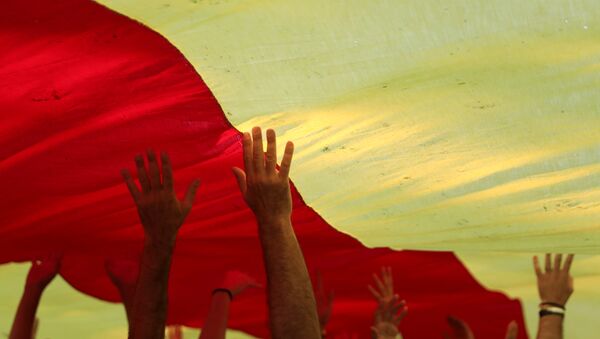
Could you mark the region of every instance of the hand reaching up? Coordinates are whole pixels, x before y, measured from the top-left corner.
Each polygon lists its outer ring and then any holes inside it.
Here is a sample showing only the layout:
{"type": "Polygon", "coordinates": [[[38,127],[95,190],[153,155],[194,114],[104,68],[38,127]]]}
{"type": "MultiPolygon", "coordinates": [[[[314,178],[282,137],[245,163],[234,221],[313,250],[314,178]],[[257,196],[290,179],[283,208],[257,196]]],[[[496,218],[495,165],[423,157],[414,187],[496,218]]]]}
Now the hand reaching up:
{"type": "Polygon", "coordinates": [[[534,267],[537,278],[538,291],[542,304],[546,303],[562,305],[564,307],[573,292],[573,279],[569,272],[574,256],[571,254],[567,256],[564,265],[562,265],[562,255],[558,253],[555,257],[553,262],[550,254],[546,254],[545,260],[544,271],[540,267],[538,256],[534,256],[534,267]]]}
{"type": "Polygon", "coordinates": [[[174,191],[172,169],[170,160],[166,153],[161,153],[162,175],[154,151],[148,150],[147,155],[148,167],[145,166],[144,159],[141,155],[136,155],[135,160],[141,190],[136,185],[129,171],[125,169],[121,172],[138,210],[139,215],[147,240],[154,244],[171,246],[175,241],[176,235],[192,207],[193,201],[200,183],[196,179],[189,187],[183,201],[178,200],[174,191]]]}
{"type": "Polygon", "coordinates": [[[399,334],[398,325],[408,312],[408,308],[404,300],[399,300],[399,296],[394,293],[392,271],[390,267],[383,267],[381,271],[381,278],[375,274],[373,275],[377,288],[375,288],[370,285],[368,287],[374,297],[378,301],[378,306],[375,312],[374,326],[371,329],[377,338],[394,338],[399,334]]]}
{"type": "Polygon", "coordinates": [[[266,157],[263,151],[262,131],[258,126],[252,129],[252,138],[249,133],[244,133],[243,137],[244,163],[245,171],[234,166],[233,170],[243,197],[248,205],[253,211],[260,225],[272,224],[272,222],[289,221],[292,210],[292,205],[289,181],[289,174],[294,148],[293,143],[287,142],[285,152],[279,169],[277,169],[276,135],[272,129],[267,130],[267,148],[266,157]]]}

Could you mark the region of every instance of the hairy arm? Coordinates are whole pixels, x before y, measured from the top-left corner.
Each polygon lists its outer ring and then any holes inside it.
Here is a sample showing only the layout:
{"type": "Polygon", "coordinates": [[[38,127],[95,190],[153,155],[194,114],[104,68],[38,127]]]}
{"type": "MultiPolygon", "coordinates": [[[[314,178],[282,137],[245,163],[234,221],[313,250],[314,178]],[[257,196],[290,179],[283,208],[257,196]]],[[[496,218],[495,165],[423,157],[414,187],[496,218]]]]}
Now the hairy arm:
{"type": "Polygon", "coordinates": [[[262,131],[256,126],[252,131],[252,138],[249,133],[244,133],[243,143],[245,172],[237,167],[233,170],[245,200],[256,216],[260,240],[263,251],[263,258],[267,275],[269,313],[272,338],[300,338],[304,339],[321,338],[315,300],[309,276],[300,247],[294,233],[291,221],[292,206],[289,179],[289,173],[293,151],[293,143],[287,143],[280,169],[277,169],[276,140],[275,131],[267,130],[267,147],[266,158],[263,150],[262,131]]]}
{"type": "Polygon", "coordinates": [[[39,303],[44,290],[47,286],[54,278],[58,273],[60,266],[60,259],[55,256],[38,261],[34,261],[28,275],[23,294],[15,316],[9,337],[11,339],[30,339],[34,336],[36,314],[39,303]]]}
{"type": "Polygon", "coordinates": [[[134,298],[129,337],[134,339],[141,338],[145,339],[164,338],[167,309],[167,287],[172,255],[177,233],[191,209],[195,193],[199,185],[197,180],[191,185],[186,194],[184,201],[180,202],[177,198],[173,189],[173,180],[170,160],[166,154],[161,154],[162,170],[162,176],[157,160],[153,151],[147,151],[148,167],[144,165],[144,159],[139,154],[135,159],[141,188],[141,192],[127,170],[122,171],[125,181],[137,207],[141,222],[144,229],[145,239],[140,265],[140,271],[134,298]]]}

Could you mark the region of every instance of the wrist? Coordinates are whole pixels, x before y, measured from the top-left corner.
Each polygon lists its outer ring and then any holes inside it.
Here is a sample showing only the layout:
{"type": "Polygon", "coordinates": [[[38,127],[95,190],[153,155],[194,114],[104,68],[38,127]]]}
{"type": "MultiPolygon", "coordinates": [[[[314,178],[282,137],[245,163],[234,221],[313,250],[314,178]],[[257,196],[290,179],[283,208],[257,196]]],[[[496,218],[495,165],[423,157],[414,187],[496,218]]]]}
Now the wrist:
{"type": "Polygon", "coordinates": [[[174,247],[176,236],[171,237],[155,238],[146,235],[144,243],[144,248],[149,249],[156,252],[163,253],[171,253],[174,247]]]}
{"type": "Polygon", "coordinates": [[[291,224],[291,214],[281,214],[279,215],[256,215],[256,219],[260,228],[279,228],[284,227],[291,224]]]}

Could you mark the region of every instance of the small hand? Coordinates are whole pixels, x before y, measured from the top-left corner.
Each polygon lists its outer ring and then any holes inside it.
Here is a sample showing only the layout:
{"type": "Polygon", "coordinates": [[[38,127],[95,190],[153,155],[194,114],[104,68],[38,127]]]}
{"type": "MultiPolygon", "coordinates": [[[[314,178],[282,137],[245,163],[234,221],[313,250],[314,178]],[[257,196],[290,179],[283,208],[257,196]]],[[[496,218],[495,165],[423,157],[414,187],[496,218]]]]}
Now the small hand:
{"type": "Polygon", "coordinates": [[[45,288],[55,277],[58,273],[60,269],[60,264],[61,256],[54,254],[45,257],[39,260],[33,261],[27,277],[26,284],[29,286],[33,286],[41,288],[45,288]]]}
{"type": "Polygon", "coordinates": [[[233,297],[241,293],[245,290],[252,287],[256,288],[263,287],[258,283],[251,277],[241,272],[232,270],[227,272],[225,276],[224,280],[221,285],[221,288],[225,288],[231,292],[233,297]]]}
{"type": "Polygon", "coordinates": [[[137,207],[138,211],[147,239],[153,244],[170,246],[174,243],[178,229],[180,228],[191,209],[196,192],[200,182],[196,179],[188,189],[183,201],[179,201],[175,194],[173,187],[173,178],[171,165],[169,157],[165,153],[161,153],[162,171],[162,176],[154,151],[150,150],[147,153],[148,167],[145,166],[143,157],[139,154],[135,158],[138,176],[142,190],[137,187],[129,171],[125,169],[121,172],[137,207]]]}
{"type": "Polygon", "coordinates": [[[322,331],[324,330],[331,316],[334,297],[334,292],[332,291],[326,294],[321,273],[320,274],[320,270],[317,274],[317,287],[315,293],[315,298],[316,300],[320,326],[322,331]]]}
{"type": "Polygon", "coordinates": [[[380,308],[383,307],[388,307],[396,301],[398,300],[398,295],[394,293],[393,280],[392,272],[391,267],[382,267],[381,272],[381,278],[375,274],[372,275],[376,283],[377,289],[373,288],[370,284],[368,288],[374,297],[378,302],[380,308]]]}
{"type": "Polygon", "coordinates": [[[370,284],[368,287],[374,297],[378,301],[378,306],[375,312],[375,324],[371,330],[376,334],[378,338],[386,338],[392,335],[392,329],[396,330],[394,336],[399,334],[398,326],[409,310],[404,300],[399,300],[399,296],[394,293],[392,271],[390,267],[383,267],[381,271],[381,278],[375,274],[373,275],[377,288],[373,288],[370,284]]]}
{"type": "Polygon", "coordinates": [[[243,140],[244,165],[245,171],[235,166],[232,171],[236,177],[240,190],[247,204],[253,211],[260,223],[268,224],[273,221],[289,220],[292,210],[292,204],[289,181],[289,174],[293,153],[293,144],[288,141],[280,168],[277,171],[276,134],[272,129],[267,130],[267,147],[266,158],[263,150],[262,133],[260,127],[254,127],[252,131],[252,138],[249,133],[244,133],[243,140]]]}
{"type": "Polygon", "coordinates": [[[539,261],[537,256],[534,257],[534,267],[537,278],[537,283],[539,295],[542,303],[555,303],[564,306],[573,292],[573,279],[569,272],[574,256],[573,254],[568,255],[563,266],[561,268],[562,259],[562,255],[558,253],[555,257],[553,262],[550,254],[546,254],[545,261],[545,272],[540,268],[539,261]]]}

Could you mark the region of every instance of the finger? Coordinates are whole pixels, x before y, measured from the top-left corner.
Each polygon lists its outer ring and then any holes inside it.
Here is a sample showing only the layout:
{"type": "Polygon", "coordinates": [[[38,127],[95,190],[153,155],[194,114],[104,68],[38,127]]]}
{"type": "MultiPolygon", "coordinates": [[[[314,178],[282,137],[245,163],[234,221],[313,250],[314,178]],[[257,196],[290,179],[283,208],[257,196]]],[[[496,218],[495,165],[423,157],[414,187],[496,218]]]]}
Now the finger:
{"type": "Polygon", "coordinates": [[[536,275],[538,278],[542,276],[543,273],[540,266],[538,257],[536,256],[534,256],[533,259],[534,268],[536,275]]]}
{"type": "Polygon", "coordinates": [[[380,279],[376,274],[373,274],[373,277],[380,292],[385,293],[386,293],[386,291],[385,287],[383,283],[380,279]]]}
{"type": "Polygon", "coordinates": [[[136,204],[141,196],[141,194],[130,173],[128,169],[123,169],[122,171],[121,169],[121,174],[134,201],[136,204]]]}
{"type": "Polygon", "coordinates": [[[151,189],[159,189],[162,187],[161,182],[160,172],[159,168],[155,154],[153,150],[149,149],[147,152],[148,166],[148,170],[150,182],[151,189]]]}
{"type": "Polygon", "coordinates": [[[392,320],[393,324],[397,326],[401,323],[402,319],[406,316],[407,312],[407,310],[401,310],[403,311],[399,314],[394,316],[394,318],[392,320]]]}
{"type": "Polygon", "coordinates": [[[143,155],[137,155],[135,156],[135,160],[137,171],[138,179],[142,188],[142,193],[146,193],[150,191],[150,182],[148,177],[148,173],[145,166],[144,160],[142,156],[143,155]]]}
{"type": "Polygon", "coordinates": [[[566,259],[564,264],[563,271],[567,273],[569,273],[574,257],[574,254],[569,254],[566,259]]]}
{"type": "Polygon", "coordinates": [[[241,192],[244,197],[246,196],[247,186],[246,177],[246,173],[241,169],[233,166],[232,171],[233,173],[236,178],[239,188],[241,192]]]}
{"type": "Polygon", "coordinates": [[[265,170],[263,145],[262,138],[262,132],[259,126],[252,129],[253,147],[253,163],[255,174],[258,175],[262,174],[265,170]]]}
{"type": "Polygon", "coordinates": [[[551,254],[547,253],[545,256],[545,269],[546,273],[547,273],[551,272],[552,268],[551,267],[551,263],[552,259],[551,258],[551,254]]]}
{"type": "Polygon", "coordinates": [[[163,176],[163,186],[165,190],[172,192],[173,190],[173,180],[172,167],[169,156],[164,152],[161,152],[161,161],[163,176]]]}
{"type": "Polygon", "coordinates": [[[277,163],[276,140],[276,134],[274,130],[268,129],[266,133],[267,139],[266,165],[266,173],[275,173],[276,163],[277,163]]]}
{"type": "Polygon", "coordinates": [[[558,254],[555,256],[554,265],[554,272],[560,272],[560,271],[562,264],[562,254],[558,254]]]}
{"type": "Polygon", "coordinates": [[[517,321],[511,321],[508,326],[506,334],[505,339],[517,339],[518,333],[518,326],[516,322],[517,321]]]}
{"type": "Polygon", "coordinates": [[[286,179],[289,177],[289,174],[291,166],[294,149],[294,145],[292,142],[288,142],[286,145],[279,172],[280,177],[286,179]]]}
{"type": "Polygon", "coordinates": [[[385,280],[386,285],[389,294],[393,294],[394,293],[392,272],[391,267],[387,267],[386,271],[385,280]]]}
{"type": "Polygon", "coordinates": [[[243,156],[245,173],[247,180],[252,181],[253,179],[254,171],[252,159],[253,155],[252,146],[253,144],[251,136],[248,132],[244,132],[243,137],[243,156]]]}
{"type": "Polygon", "coordinates": [[[189,187],[186,193],[182,206],[184,213],[184,215],[187,215],[191,209],[196,195],[197,190],[201,182],[197,179],[192,182],[192,183],[189,187]]]}
{"type": "Polygon", "coordinates": [[[377,290],[370,285],[367,286],[369,290],[375,299],[379,300],[378,301],[382,299],[381,295],[377,291],[377,290]]]}

